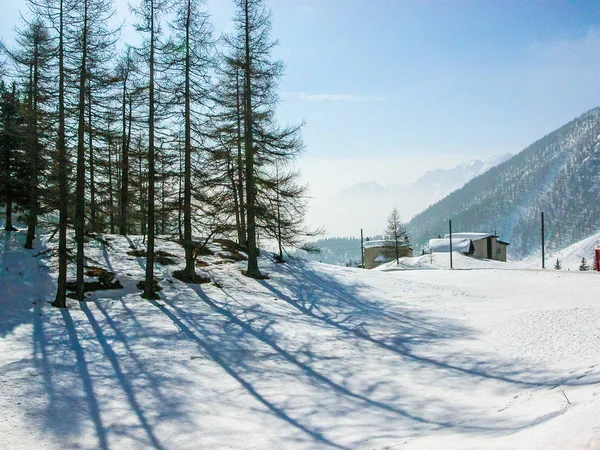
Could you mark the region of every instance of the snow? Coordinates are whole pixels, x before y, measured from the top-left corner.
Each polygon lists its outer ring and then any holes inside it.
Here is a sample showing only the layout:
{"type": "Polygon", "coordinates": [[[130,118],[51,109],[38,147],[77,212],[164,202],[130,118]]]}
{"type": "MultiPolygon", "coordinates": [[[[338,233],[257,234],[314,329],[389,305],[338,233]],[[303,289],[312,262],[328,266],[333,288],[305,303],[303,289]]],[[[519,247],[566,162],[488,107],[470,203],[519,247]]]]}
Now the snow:
{"type": "MultiPolygon", "coordinates": [[[[429,239],[429,248],[431,252],[450,252],[450,238],[446,238],[442,239],[429,239]]],[[[452,250],[464,253],[468,253],[471,252],[472,246],[472,242],[470,238],[456,238],[452,237],[452,250]]]]}
{"type": "MultiPolygon", "coordinates": [[[[395,241],[385,240],[368,240],[370,241],[365,241],[363,244],[363,248],[375,248],[388,247],[395,248],[396,244],[395,241]]],[[[410,245],[407,243],[402,242],[402,243],[399,242],[398,246],[401,247],[406,247],[410,245]]]]}
{"type": "Polygon", "coordinates": [[[600,233],[597,233],[560,251],[549,255],[547,259],[547,266],[552,267],[558,257],[564,269],[578,270],[579,267],[583,258],[585,258],[588,265],[593,268],[594,264],[594,252],[597,247],[600,246],[600,233]]]}
{"type": "MultiPolygon", "coordinates": [[[[472,232],[459,232],[451,234],[453,238],[462,239],[478,240],[483,239],[490,237],[494,237],[495,235],[490,233],[472,232]]],[[[445,233],[444,238],[448,239],[451,235],[445,233]]]]}
{"type": "Polygon", "coordinates": [[[387,257],[384,255],[380,255],[376,257],[374,261],[380,263],[388,262],[389,261],[393,259],[394,258],[387,257]]]}
{"type": "Polygon", "coordinates": [[[415,449],[460,448],[563,449],[598,448],[600,434],[600,276],[594,272],[535,270],[523,263],[498,263],[454,254],[456,270],[447,270],[448,253],[401,259],[401,264],[415,270],[391,270],[396,261],[370,271],[297,260],[277,265],[264,253],[259,264],[271,278],[259,282],[241,275],[244,263],[222,263],[221,256],[200,257],[211,264],[204,269],[216,283],[186,286],[169,275],[184,262],[179,245],[159,239],[157,248],[178,255],[178,266],[156,266],[162,288],[160,301],[143,301],[134,285],[143,276],[144,260],[126,255],[130,245],[142,247],[141,239],[107,236],[111,250],[92,240],[87,249],[95,263],[116,272],[124,290],[96,292],[82,303],[69,300],[69,310],[52,309],[56,274],[55,259],[34,256],[52,243],[41,244],[34,251],[23,250],[24,232],[2,234],[0,244],[0,449],[195,449],[398,448],[415,449]]]}

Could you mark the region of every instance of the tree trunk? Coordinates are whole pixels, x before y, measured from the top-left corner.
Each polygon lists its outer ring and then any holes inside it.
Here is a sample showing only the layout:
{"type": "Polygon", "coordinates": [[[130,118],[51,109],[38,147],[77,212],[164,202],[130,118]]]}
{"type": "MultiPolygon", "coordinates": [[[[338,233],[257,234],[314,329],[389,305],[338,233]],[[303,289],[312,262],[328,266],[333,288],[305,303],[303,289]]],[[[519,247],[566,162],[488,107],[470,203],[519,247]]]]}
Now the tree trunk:
{"type": "Polygon", "coordinates": [[[263,278],[258,266],[258,250],[256,242],[255,201],[254,170],[253,126],[252,95],[251,71],[249,7],[248,0],[246,0],[244,7],[245,19],[245,90],[244,94],[245,106],[244,116],[245,120],[245,134],[244,138],[246,163],[245,167],[246,171],[246,204],[248,241],[247,239],[248,257],[247,276],[255,278],[263,278]]]}
{"type": "Polygon", "coordinates": [[[185,122],[184,175],[184,234],[185,264],[184,275],[187,278],[192,279],[195,275],[192,238],[191,217],[191,135],[191,106],[190,77],[190,33],[191,11],[191,1],[187,0],[187,9],[185,29],[185,43],[186,47],[185,64],[185,91],[184,95],[185,105],[184,118],[185,122]]]}
{"type": "Polygon", "coordinates": [[[92,104],[92,96],[91,81],[90,81],[87,88],[88,92],[88,103],[87,107],[88,117],[88,134],[89,156],[90,187],[90,227],[94,232],[98,231],[96,198],[95,179],[95,165],[93,149],[93,137],[92,104]]]}
{"type": "Polygon", "coordinates": [[[64,69],[64,0],[60,0],[59,27],[59,43],[58,47],[59,65],[59,92],[58,96],[59,118],[57,142],[58,171],[59,191],[59,227],[58,264],[58,279],[56,296],[52,306],[62,308],[66,308],[66,288],[67,266],[67,225],[68,203],[67,166],[67,158],[65,140],[65,124],[64,91],[65,78],[64,69]]]}
{"type": "Polygon", "coordinates": [[[113,166],[112,165],[112,137],[109,125],[107,142],[108,158],[108,174],[109,182],[108,186],[109,190],[109,215],[110,233],[115,234],[114,205],[113,166]]]}
{"type": "Polygon", "coordinates": [[[185,246],[183,230],[183,193],[184,163],[183,161],[184,157],[182,151],[181,146],[179,146],[179,165],[178,188],[178,235],[179,239],[183,244],[185,246]]]}
{"type": "Polygon", "coordinates": [[[236,69],[236,106],[237,128],[237,157],[238,179],[238,192],[239,204],[240,226],[238,229],[238,239],[240,246],[245,248],[247,245],[247,239],[246,218],[244,196],[244,170],[242,148],[242,130],[241,123],[242,119],[241,102],[240,100],[241,94],[239,83],[239,71],[236,69]]]}
{"type": "Polygon", "coordinates": [[[12,199],[13,195],[12,194],[13,188],[10,180],[11,176],[11,164],[10,150],[6,148],[5,169],[5,174],[6,180],[5,179],[6,198],[6,215],[5,213],[6,220],[5,227],[4,231],[16,231],[12,224],[12,199]]]}
{"type": "Polygon", "coordinates": [[[149,137],[148,160],[148,215],[147,226],[148,230],[147,251],[145,281],[143,297],[149,299],[154,299],[158,297],[154,289],[154,270],[155,216],[154,200],[155,196],[155,132],[154,128],[155,114],[155,104],[154,67],[155,49],[154,0],[150,0],[150,39],[149,72],[149,137]]]}
{"type": "Polygon", "coordinates": [[[162,235],[166,234],[165,229],[166,231],[166,219],[167,209],[165,206],[166,201],[165,190],[166,173],[165,170],[165,157],[164,153],[160,154],[159,152],[158,157],[160,162],[161,172],[161,210],[160,208],[161,214],[161,233],[162,235]]]}
{"type": "Polygon", "coordinates": [[[127,107],[127,79],[123,79],[122,104],[122,157],[121,180],[120,203],[120,214],[119,233],[123,236],[127,234],[127,214],[129,171],[129,144],[128,140],[126,111],[127,107]]]}
{"type": "Polygon", "coordinates": [[[82,54],[79,78],[78,130],[76,181],[76,200],[75,235],[77,247],[76,262],[76,270],[77,274],[76,283],[76,299],[80,301],[84,301],[84,242],[85,220],[85,121],[85,101],[87,74],[86,70],[87,66],[87,40],[88,0],[84,0],[84,11],[82,37],[82,54]]]}
{"type": "Polygon", "coordinates": [[[278,165],[276,162],[276,190],[277,212],[277,237],[279,253],[279,260],[283,262],[282,232],[281,215],[281,208],[279,186],[279,172],[278,165]]]}
{"type": "Polygon", "coordinates": [[[37,224],[38,204],[38,192],[39,170],[38,164],[39,158],[38,129],[37,125],[38,117],[37,105],[39,76],[39,34],[36,32],[34,39],[34,49],[33,76],[30,80],[30,109],[29,113],[30,126],[28,138],[31,162],[30,208],[28,219],[28,230],[24,247],[27,249],[32,249],[37,224]]]}

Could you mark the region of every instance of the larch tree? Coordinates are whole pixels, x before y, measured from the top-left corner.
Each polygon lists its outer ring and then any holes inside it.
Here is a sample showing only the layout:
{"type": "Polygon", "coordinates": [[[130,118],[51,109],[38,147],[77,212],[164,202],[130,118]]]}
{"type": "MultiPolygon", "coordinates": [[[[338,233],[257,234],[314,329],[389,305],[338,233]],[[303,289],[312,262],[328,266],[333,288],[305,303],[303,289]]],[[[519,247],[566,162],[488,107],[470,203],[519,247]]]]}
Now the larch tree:
{"type": "Polygon", "coordinates": [[[267,237],[276,240],[278,252],[275,259],[280,262],[284,262],[284,252],[292,248],[302,249],[309,252],[314,252],[313,247],[305,245],[305,239],[316,237],[323,233],[322,229],[309,229],[304,222],[308,206],[307,186],[300,184],[299,179],[300,173],[291,168],[289,162],[276,160],[269,178],[261,177],[259,194],[259,220],[261,227],[267,237]]]}
{"type": "Polygon", "coordinates": [[[128,220],[130,179],[129,150],[131,143],[131,136],[133,121],[133,97],[135,89],[132,89],[132,79],[135,69],[135,62],[132,53],[132,47],[126,47],[118,62],[116,69],[116,78],[120,84],[121,116],[121,166],[119,204],[119,234],[124,235],[128,234],[128,220]]]}
{"type": "Polygon", "coordinates": [[[401,219],[397,208],[393,208],[392,212],[391,212],[387,222],[387,226],[383,233],[385,239],[389,239],[395,243],[396,257],[396,261],[398,265],[399,262],[399,248],[401,244],[405,244],[409,242],[409,237],[404,224],[401,219]]]}
{"type": "Polygon", "coordinates": [[[207,124],[207,113],[210,88],[210,70],[213,64],[213,54],[212,29],[206,13],[200,9],[200,0],[175,0],[175,18],[171,24],[172,36],[166,51],[171,82],[168,90],[173,93],[169,102],[171,108],[175,113],[173,120],[179,122],[183,132],[183,243],[186,263],[181,278],[187,281],[193,281],[196,277],[193,253],[192,226],[192,156],[205,139],[207,124]]]}
{"type": "Polygon", "coordinates": [[[17,72],[25,93],[25,99],[23,106],[24,125],[26,130],[23,144],[26,151],[26,157],[29,163],[28,184],[28,228],[26,237],[25,248],[33,248],[40,202],[40,177],[42,169],[43,157],[42,152],[45,142],[45,138],[49,133],[48,126],[46,118],[48,114],[43,107],[49,103],[51,96],[49,88],[49,79],[50,63],[53,53],[50,37],[46,26],[38,15],[32,22],[27,23],[23,30],[18,30],[16,39],[17,49],[10,54],[17,67],[17,72]]]}
{"type": "Polygon", "coordinates": [[[148,151],[147,155],[148,173],[147,198],[147,251],[144,287],[142,297],[149,299],[155,299],[159,297],[155,290],[154,281],[155,214],[155,181],[156,171],[155,164],[156,142],[156,92],[157,84],[156,79],[157,49],[159,48],[160,22],[162,16],[171,6],[171,0],[141,0],[140,5],[133,11],[140,20],[136,26],[138,31],[147,35],[144,44],[143,55],[148,71],[148,151]]]}
{"type": "Polygon", "coordinates": [[[216,143],[212,150],[211,161],[217,168],[211,171],[213,182],[225,178],[232,202],[221,203],[222,207],[228,205],[235,219],[235,226],[239,245],[245,249],[247,245],[247,236],[245,198],[245,174],[243,139],[243,110],[244,100],[243,93],[244,89],[243,84],[244,71],[240,51],[232,45],[234,41],[231,37],[225,37],[223,41],[229,52],[219,56],[218,79],[214,91],[214,100],[217,106],[217,112],[213,118],[214,135],[213,139],[216,143]]]}
{"type": "Polygon", "coordinates": [[[48,19],[48,24],[55,32],[55,51],[54,55],[57,61],[57,73],[55,77],[56,90],[58,94],[57,105],[56,156],[57,165],[58,203],[59,216],[58,239],[58,270],[57,291],[55,299],[52,303],[53,307],[66,308],[67,261],[68,262],[67,248],[68,198],[69,194],[68,177],[69,166],[67,150],[66,133],[66,110],[65,105],[67,73],[66,66],[66,57],[67,45],[70,40],[69,31],[67,27],[68,19],[67,15],[74,7],[72,0],[30,0],[30,4],[35,13],[48,19]]]}
{"type": "MultiPolygon", "coordinates": [[[[90,152],[90,161],[93,165],[92,134],[90,119],[92,115],[92,92],[90,86],[91,80],[91,67],[100,65],[106,54],[106,49],[113,43],[112,38],[114,32],[109,29],[107,24],[113,13],[111,1],[102,0],[81,0],[78,4],[77,16],[80,20],[77,43],[80,60],[78,68],[77,139],[75,235],[77,247],[76,264],[77,262],[76,298],[80,301],[84,301],[84,272],[85,258],[84,254],[85,214],[85,194],[86,130],[88,134],[88,145],[90,152]]],[[[94,186],[92,177],[90,186],[94,186]]],[[[94,192],[91,199],[95,201],[94,192]]]]}
{"type": "Polygon", "coordinates": [[[258,156],[257,140],[262,132],[261,119],[272,119],[274,115],[274,108],[278,100],[276,92],[277,82],[283,71],[283,65],[280,61],[272,60],[271,53],[277,42],[271,39],[271,15],[263,0],[234,0],[235,8],[234,25],[236,30],[226,41],[232,49],[232,54],[240,56],[240,61],[243,72],[243,104],[242,111],[244,159],[245,167],[245,209],[246,215],[248,259],[247,276],[255,278],[263,278],[258,266],[257,225],[257,188],[256,165],[258,156]]]}
{"type": "Polygon", "coordinates": [[[16,83],[13,82],[11,87],[7,87],[0,77],[0,191],[1,197],[6,201],[5,231],[16,231],[12,223],[12,217],[13,203],[19,194],[23,195],[25,186],[20,186],[18,168],[22,163],[23,156],[21,150],[23,139],[23,131],[21,125],[23,121],[21,114],[22,110],[21,104],[16,87],[16,83]]]}

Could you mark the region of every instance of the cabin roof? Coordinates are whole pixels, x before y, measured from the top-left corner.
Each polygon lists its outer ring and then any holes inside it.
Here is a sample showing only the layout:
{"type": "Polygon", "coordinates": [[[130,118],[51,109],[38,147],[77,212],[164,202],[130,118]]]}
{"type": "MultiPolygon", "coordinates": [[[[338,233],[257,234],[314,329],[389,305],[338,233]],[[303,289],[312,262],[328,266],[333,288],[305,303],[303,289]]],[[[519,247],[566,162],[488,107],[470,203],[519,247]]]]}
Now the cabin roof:
{"type": "MultiPolygon", "coordinates": [[[[363,247],[366,248],[379,248],[388,247],[395,248],[396,246],[395,241],[389,240],[369,240],[371,241],[366,241],[363,243],[363,247]]],[[[398,242],[398,247],[409,247],[409,243],[402,243],[398,242]]]]}
{"type": "MultiPolygon", "coordinates": [[[[441,239],[430,239],[429,244],[430,251],[435,252],[450,252],[450,238],[443,238],[441,239]]],[[[455,238],[453,233],[452,244],[452,250],[457,251],[463,253],[469,253],[471,250],[472,243],[471,239],[465,238],[455,238]]]]}

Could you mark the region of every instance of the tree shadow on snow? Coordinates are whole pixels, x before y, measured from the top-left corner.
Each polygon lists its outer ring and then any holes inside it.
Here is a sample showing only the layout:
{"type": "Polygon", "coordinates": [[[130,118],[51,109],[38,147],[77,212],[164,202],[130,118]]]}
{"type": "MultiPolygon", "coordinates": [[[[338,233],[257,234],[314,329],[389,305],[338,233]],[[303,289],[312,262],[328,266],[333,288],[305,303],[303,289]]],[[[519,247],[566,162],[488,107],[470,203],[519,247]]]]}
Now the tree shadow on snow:
{"type": "MultiPolygon", "coordinates": [[[[374,348],[381,350],[376,358],[393,357],[391,374],[408,370],[416,374],[434,372],[436,377],[475,385],[493,381],[494,387],[511,386],[515,389],[528,388],[550,389],[559,385],[598,384],[598,377],[582,380],[561,378],[555,374],[533,369],[518,362],[494,360],[483,354],[426,353],[432,345],[438,348],[448,341],[475,338],[475,331],[460,323],[417,308],[380,302],[364,286],[318,273],[301,261],[291,267],[286,265],[271,275],[271,280],[256,283],[283,301],[287,312],[241,301],[237,297],[247,286],[242,279],[238,290],[220,282],[224,296],[199,286],[189,286],[211,311],[225,320],[224,325],[207,327],[207,312],[191,308],[174,298],[165,298],[161,309],[172,321],[274,416],[285,421],[306,437],[324,445],[343,447],[336,438],[339,425],[326,417],[361,417],[353,429],[369,430],[382,423],[408,422],[411,433],[399,436],[390,430],[389,435],[395,437],[413,437],[432,430],[449,429],[465,433],[506,434],[531,426],[531,422],[513,420],[509,417],[485,417],[473,401],[465,405],[417,392],[403,381],[382,377],[374,381],[367,376],[370,351],[374,348]],[[283,330],[290,325],[289,308],[297,312],[293,321],[330,331],[329,338],[350,347],[352,352],[322,351],[319,346],[297,339],[290,339],[283,330]],[[286,379],[300,387],[299,392],[288,392],[288,398],[281,400],[281,382],[286,379]]],[[[382,429],[379,437],[386,435],[382,429]]]]}
{"type": "MultiPolygon", "coordinates": [[[[125,287],[123,291],[99,293],[78,307],[58,312],[45,303],[56,289],[50,278],[41,282],[42,299],[16,308],[14,323],[33,323],[33,361],[21,361],[0,369],[0,376],[15,374],[24,382],[17,394],[29,399],[28,412],[62,443],[77,443],[86,436],[97,448],[109,449],[114,438],[138,447],[160,449],[173,447],[160,432],[162,426],[175,427],[180,437],[199,434],[199,411],[217,415],[228,398],[235,407],[284,425],[272,431],[285,446],[350,448],[376,444],[368,438],[410,439],[438,429],[495,435],[517,431],[531,424],[514,419],[485,416],[473,400],[468,404],[455,402],[414,386],[409,376],[476,385],[491,382],[495,388],[551,388],[560,383],[567,385],[599,383],[597,378],[567,379],[511,361],[495,360],[488,355],[449,353],[449,342],[476,338],[476,331],[459,322],[412,306],[382,300],[367,286],[348,278],[315,271],[310,263],[298,261],[274,266],[270,280],[252,282],[235,271],[226,271],[228,277],[216,280],[223,287],[188,285],[173,279],[158,301],[141,301],[133,278],[117,274],[125,287]],[[204,370],[210,360],[230,379],[220,383],[221,371],[213,376],[214,388],[239,386],[250,402],[233,397],[208,396],[206,385],[198,393],[187,390],[187,386],[203,385],[213,372],[204,370]],[[272,301],[259,303],[255,294],[272,301]],[[187,356],[177,359],[178,351],[187,356]],[[169,320],[157,320],[157,314],[169,320]]],[[[16,327],[5,323],[4,314],[0,323],[0,338],[16,327]]],[[[237,423],[230,418],[220,425],[235,434],[237,423]]],[[[41,286],[32,286],[27,295],[35,299],[41,286]]],[[[2,265],[18,258],[2,253],[2,265]]],[[[106,266],[112,271],[110,254],[103,252],[106,266]]]]}
{"type": "MultiPolygon", "coordinates": [[[[494,360],[487,355],[479,354],[450,353],[445,357],[424,355],[429,345],[440,344],[458,339],[471,339],[476,337],[476,331],[456,321],[417,309],[413,306],[393,305],[389,301],[384,303],[373,297],[373,290],[361,284],[337,281],[334,277],[325,276],[312,269],[308,262],[294,261],[294,267],[283,267],[277,281],[278,286],[269,281],[258,281],[268,290],[300,313],[335,328],[358,341],[363,340],[397,355],[409,362],[428,368],[454,373],[459,376],[482,380],[489,379],[522,386],[555,387],[560,384],[570,386],[600,383],[600,378],[582,380],[575,375],[565,378],[552,373],[524,366],[515,362],[494,360]],[[369,332],[371,328],[388,328],[394,332],[379,335],[369,332]]],[[[398,295],[398,301],[402,301],[402,295],[398,295]]]]}
{"type": "Polygon", "coordinates": [[[0,339],[10,333],[21,324],[31,323],[34,315],[33,308],[35,303],[48,300],[55,292],[55,286],[46,266],[40,264],[39,259],[33,256],[47,249],[35,240],[35,248],[31,250],[24,250],[23,246],[26,238],[25,230],[16,232],[10,232],[2,231],[3,235],[0,242],[0,339]]]}

